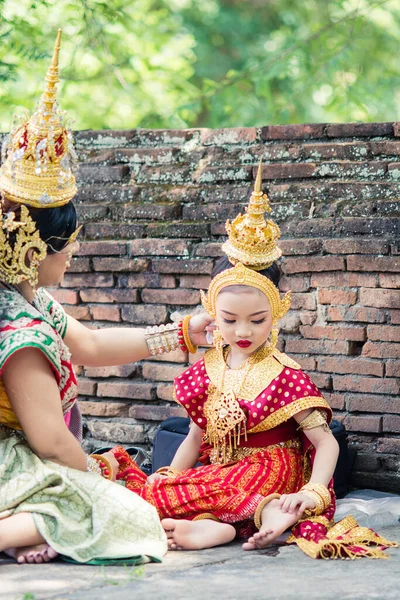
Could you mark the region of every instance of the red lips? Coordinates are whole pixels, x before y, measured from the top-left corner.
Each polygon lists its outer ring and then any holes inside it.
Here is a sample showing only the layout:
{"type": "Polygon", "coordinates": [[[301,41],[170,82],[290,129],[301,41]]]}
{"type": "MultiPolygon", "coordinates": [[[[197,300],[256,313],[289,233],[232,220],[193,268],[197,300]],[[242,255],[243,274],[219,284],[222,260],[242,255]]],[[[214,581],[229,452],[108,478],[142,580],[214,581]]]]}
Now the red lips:
{"type": "Polygon", "coordinates": [[[240,347],[241,348],[249,348],[247,347],[251,346],[252,342],[248,340],[243,340],[236,342],[236,345],[240,347]]]}

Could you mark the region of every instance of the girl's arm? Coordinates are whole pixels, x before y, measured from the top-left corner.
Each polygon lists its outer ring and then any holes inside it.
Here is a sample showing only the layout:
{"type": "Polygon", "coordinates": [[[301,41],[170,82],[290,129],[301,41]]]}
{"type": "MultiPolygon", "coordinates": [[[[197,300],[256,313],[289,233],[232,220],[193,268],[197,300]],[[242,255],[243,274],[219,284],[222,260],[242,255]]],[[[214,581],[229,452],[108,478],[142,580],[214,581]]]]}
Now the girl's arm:
{"type": "MultiPolygon", "coordinates": [[[[150,353],[145,340],[145,329],[130,327],[115,327],[99,329],[91,329],[83,325],[68,315],[68,324],[64,340],[72,355],[73,364],[93,367],[119,365],[142,360],[149,357],[150,353]]],[[[213,319],[205,313],[192,317],[189,324],[189,335],[194,344],[206,344],[205,331],[213,319]]]]}
{"type": "Polygon", "coordinates": [[[4,367],[2,374],[2,380],[10,403],[31,448],[41,459],[48,459],[63,465],[82,471],[87,471],[86,456],[79,443],[67,427],[63,415],[59,390],[52,370],[48,362],[40,350],[33,348],[25,348],[12,355],[4,367]]]}
{"type": "Polygon", "coordinates": [[[194,467],[198,461],[203,432],[195,423],[191,422],[189,433],[178,449],[171,464],[171,467],[181,471],[194,467]]]}

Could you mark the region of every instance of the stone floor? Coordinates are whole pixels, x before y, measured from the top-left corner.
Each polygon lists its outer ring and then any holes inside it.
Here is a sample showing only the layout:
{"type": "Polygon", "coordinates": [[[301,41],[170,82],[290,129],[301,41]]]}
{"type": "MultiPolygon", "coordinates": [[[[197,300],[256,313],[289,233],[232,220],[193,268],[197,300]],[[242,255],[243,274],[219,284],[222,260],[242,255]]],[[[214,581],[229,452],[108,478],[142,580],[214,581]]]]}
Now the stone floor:
{"type": "MultiPolygon", "coordinates": [[[[0,600],[120,600],[160,598],[164,600],[273,600],[398,600],[400,596],[400,549],[388,549],[389,560],[326,561],[310,559],[294,546],[274,546],[267,550],[254,552],[243,552],[239,543],[235,542],[227,546],[195,552],[169,552],[161,564],[151,564],[141,567],[97,567],[72,565],[59,561],[46,565],[17,565],[0,554],[0,600]]],[[[400,541],[400,525],[380,529],[380,533],[390,539],[400,541]]]]}

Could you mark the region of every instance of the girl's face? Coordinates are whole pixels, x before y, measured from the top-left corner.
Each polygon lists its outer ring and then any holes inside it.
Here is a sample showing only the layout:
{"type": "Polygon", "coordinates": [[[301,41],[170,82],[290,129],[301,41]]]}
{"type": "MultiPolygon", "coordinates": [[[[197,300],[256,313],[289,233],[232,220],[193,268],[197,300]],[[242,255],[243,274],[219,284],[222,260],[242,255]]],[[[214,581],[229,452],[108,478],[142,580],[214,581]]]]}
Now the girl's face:
{"type": "Polygon", "coordinates": [[[268,338],[272,328],[272,315],[269,300],[262,292],[254,288],[244,286],[239,292],[226,290],[219,293],[216,303],[216,321],[225,342],[231,346],[231,351],[237,354],[241,354],[246,358],[258,349],[263,346],[268,338]]]}
{"type": "Polygon", "coordinates": [[[38,285],[46,287],[59,284],[62,280],[66,271],[70,264],[72,256],[79,251],[79,242],[76,240],[68,244],[60,251],[52,254],[48,254],[44,260],[40,264],[38,274],[39,272],[39,280],[38,285]]]}

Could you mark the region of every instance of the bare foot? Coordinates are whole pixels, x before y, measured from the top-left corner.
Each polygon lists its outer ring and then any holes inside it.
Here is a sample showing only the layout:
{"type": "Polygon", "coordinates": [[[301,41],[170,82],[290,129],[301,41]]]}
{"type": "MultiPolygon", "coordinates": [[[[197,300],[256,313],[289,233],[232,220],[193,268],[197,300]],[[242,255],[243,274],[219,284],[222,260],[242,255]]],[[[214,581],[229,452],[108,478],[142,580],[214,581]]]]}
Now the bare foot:
{"type": "Polygon", "coordinates": [[[23,564],[27,563],[32,564],[39,564],[49,562],[59,555],[52,547],[45,543],[33,546],[14,548],[10,548],[3,550],[7,555],[15,559],[19,564],[23,564]]]}
{"type": "Polygon", "coordinates": [[[205,519],[197,521],[181,520],[167,518],[162,520],[162,525],[167,535],[169,549],[174,550],[196,550],[208,548],[228,543],[234,539],[236,535],[236,530],[232,525],[211,520],[212,519],[205,519]]]}
{"type": "Polygon", "coordinates": [[[291,513],[281,511],[278,499],[274,499],[263,508],[261,515],[261,519],[262,525],[259,531],[257,532],[242,545],[243,550],[252,550],[265,548],[272,544],[281,534],[298,521],[302,514],[298,511],[291,513]]]}

